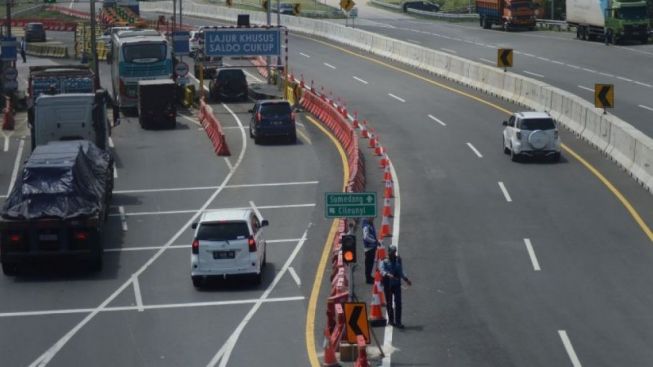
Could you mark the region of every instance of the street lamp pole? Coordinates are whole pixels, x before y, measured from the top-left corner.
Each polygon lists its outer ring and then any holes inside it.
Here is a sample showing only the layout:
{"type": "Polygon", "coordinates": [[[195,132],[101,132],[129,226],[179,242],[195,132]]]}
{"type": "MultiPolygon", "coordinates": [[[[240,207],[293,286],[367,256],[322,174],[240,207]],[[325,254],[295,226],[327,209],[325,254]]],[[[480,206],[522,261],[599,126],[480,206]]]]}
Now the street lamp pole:
{"type": "Polygon", "coordinates": [[[94,77],[95,79],[95,85],[100,89],[99,65],[97,52],[96,37],[96,19],[95,0],[90,0],[90,11],[91,31],[90,40],[92,52],[94,77]]]}
{"type": "Polygon", "coordinates": [[[11,37],[11,0],[5,0],[6,2],[6,17],[7,37],[11,37]]]}

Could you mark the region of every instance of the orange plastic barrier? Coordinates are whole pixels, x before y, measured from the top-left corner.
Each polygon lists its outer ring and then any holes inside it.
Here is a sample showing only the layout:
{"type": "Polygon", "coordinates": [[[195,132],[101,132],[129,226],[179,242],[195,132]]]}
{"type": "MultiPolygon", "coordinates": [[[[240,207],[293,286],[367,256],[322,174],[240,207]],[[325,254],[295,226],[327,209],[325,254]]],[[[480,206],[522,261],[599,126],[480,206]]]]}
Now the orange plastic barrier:
{"type": "Polygon", "coordinates": [[[219,156],[230,156],[231,154],[227,144],[226,138],[219,121],[215,116],[211,107],[202,99],[200,102],[200,106],[198,114],[198,118],[214,147],[215,153],[219,156]]]}

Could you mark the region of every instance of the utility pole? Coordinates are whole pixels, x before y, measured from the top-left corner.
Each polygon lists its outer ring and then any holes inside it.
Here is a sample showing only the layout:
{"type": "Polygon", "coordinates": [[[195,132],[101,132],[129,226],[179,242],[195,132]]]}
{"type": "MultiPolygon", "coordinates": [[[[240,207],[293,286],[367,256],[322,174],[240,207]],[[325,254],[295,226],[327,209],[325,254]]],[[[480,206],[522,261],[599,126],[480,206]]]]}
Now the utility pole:
{"type": "MultiPolygon", "coordinates": [[[[267,4],[266,8],[266,16],[267,26],[270,27],[271,25],[271,6],[270,1],[272,0],[267,0],[266,3],[267,4]]],[[[271,66],[270,68],[271,61],[271,57],[267,55],[266,60],[268,75],[268,83],[270,83],[271,79],[271,66]]]]}
{"type": "Polygon", "coordinates": [[[99,65],[97,52],[96,37],[96,31],[97,23],[95,7],[95,0],[90,0],[90,12],[91,24],[90,22],[91,30],[90,40],[91,42],[91,49],[93,61],[93,69],[95,76],[95,84],[99,89],[101,86],[100,82],[99,69],[99,65]]]}
{"type": "Polygon", "coordinates": [[[5,0],[6,4],[6,19],[7,33],[6,31],[7,37],[11,37],[11,4],[12,0],[5,0]]]}
{"type": "Polygon", "coordinates": [[[173,8],[172,25],[172,34],[174,34],[175,30],[176,26],[175,28],[177,14],[176,11],[176,0],[173,0],[173,8]]]}
{"type": "Polygon", "coordinates": [[[180,30],[183,25],[182,20],[182,0],[179,0],[179,22],[180,30]]]}

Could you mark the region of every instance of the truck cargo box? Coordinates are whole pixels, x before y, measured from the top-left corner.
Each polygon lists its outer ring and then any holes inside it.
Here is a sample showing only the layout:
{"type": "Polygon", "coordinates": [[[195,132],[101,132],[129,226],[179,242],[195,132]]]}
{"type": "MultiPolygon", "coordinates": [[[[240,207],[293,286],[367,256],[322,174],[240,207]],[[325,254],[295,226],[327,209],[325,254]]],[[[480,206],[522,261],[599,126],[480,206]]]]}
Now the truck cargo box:
{"type": "Polygon", "coordinates": [[[171,79],[158,79],[154,80],[143,80],[138,82],[138,105],[139,123],[144,128],[167,128],[174,129],[176,125],[176,116],[177,92],[178,88],[176,83],[171,79]]]}

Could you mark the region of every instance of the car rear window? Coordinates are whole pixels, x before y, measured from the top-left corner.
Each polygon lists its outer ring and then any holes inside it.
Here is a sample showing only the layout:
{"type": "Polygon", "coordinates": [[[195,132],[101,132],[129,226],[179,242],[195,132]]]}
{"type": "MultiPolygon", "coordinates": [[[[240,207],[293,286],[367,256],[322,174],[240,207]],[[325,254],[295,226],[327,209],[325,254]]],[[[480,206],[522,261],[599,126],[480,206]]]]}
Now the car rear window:
{"type": "Polygon", "coordinates": [[[527,119],[521,121],[521,129],[526,130],[548,130],[555,129],[555,125],[552,119],[548,118],[544,118],[540,119],[527,119]]]}
{"type": "Polygon", "coordinates": [[[276,115],[291,114],[291,109],[289,103],[269,103],[267,104],[263,104],[261,108],[261,113],[265,115],[276,115]]]}
{"type": "Polygon", "coordinates": [[[245,79],[244,71],[240,70],[223,70],[218,73],[217,77],[218,81],[236,80],[240,80],[245,79]]]}
{"type": "Polygon", "coordinates": [[[43,30],[43,25],[41,24],[28,24],[28,29],[31,30],[43,30]]]}
{"type": "Polygon", "coordinates": [[[205,222],[200,225],[198,230],[197,237],[198,240],[216,241],[220,241],[244,239],[249,236],[249,230],[245,221],[233,221],[231,222],[205,222]]]}

